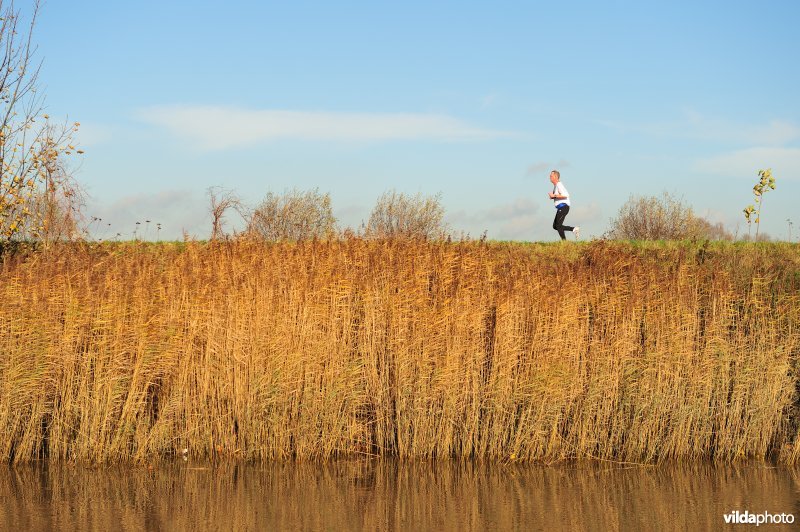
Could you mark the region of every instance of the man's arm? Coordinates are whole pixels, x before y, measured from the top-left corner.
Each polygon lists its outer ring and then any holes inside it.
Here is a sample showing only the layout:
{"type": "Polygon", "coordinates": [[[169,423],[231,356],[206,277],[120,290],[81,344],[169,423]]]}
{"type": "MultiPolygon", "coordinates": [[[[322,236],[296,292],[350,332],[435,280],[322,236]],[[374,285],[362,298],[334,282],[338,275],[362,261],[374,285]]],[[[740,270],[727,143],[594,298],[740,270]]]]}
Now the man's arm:
{"type": "Polygon", "coordinates": [[[548,194],[551,199],[563,200],[568,198],[568,195],[560,194],[561,188],[560,186],[556,185],[556,192],[552,192],[548,194]]]}

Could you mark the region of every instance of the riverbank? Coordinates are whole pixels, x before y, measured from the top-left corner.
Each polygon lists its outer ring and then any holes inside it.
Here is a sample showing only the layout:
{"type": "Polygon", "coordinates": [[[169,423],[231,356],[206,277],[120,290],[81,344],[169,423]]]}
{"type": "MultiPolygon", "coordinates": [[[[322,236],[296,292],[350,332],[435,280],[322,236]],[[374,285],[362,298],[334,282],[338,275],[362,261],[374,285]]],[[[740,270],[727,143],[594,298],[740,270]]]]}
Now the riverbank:
{"type": "Polygon", "coordinates": [[[711,459],[724,462],[747,458],[799,461],[800,248],[785,244],[630,244],[599,242],[572,244],[366,242],[357,240],[292,244],[226,243],[67,245],[46,251],[6,253],[2,264],[0,292],[0,426],[0,461],[19,463],[39,459],[96,463],[141,461],[172,454],[211,458],[323,460],[339,456],[446,457],[548,462],[578,458],[647,463],[669,460],[711,459]]]}

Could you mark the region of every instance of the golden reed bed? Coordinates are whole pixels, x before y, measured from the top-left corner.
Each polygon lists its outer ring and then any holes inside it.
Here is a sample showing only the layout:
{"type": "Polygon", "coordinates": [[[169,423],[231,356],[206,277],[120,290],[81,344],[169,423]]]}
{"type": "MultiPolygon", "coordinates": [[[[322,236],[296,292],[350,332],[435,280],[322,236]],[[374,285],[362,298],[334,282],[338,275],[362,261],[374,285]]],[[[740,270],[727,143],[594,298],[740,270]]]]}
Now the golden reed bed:
{"type": "Polygon", "coordinates": [[[800,460],[798,393],[800,374],[800,250],[796,245],[592,244],[540,244],[371,242],[354,240],[290,244],[228,243],[67,245],[45,252],[5,253],[0,274],[0,460],[19,463],[39,459],[97,462],[142,461],[185,452],[196,458],[305,459],[374,455],[407,458],[476,458],[549,462],[573,458],[639,462],[702,458],[727,461],[743,458],[774,458],[789,464],[800,460]]]}

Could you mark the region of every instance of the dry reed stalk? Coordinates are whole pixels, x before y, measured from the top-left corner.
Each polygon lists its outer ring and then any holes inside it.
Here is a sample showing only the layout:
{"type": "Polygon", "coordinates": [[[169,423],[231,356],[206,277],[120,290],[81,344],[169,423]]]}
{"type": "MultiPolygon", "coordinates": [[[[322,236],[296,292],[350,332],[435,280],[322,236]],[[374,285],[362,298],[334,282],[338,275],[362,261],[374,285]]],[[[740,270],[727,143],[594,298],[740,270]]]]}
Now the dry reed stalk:
{"type": "Polygon", "coordinates": [[[755,245],[708,248],[690,244],[639,247],[601,242],[583,246],[375,241],[353,239],[335,242],[171,244],[111,244],[5,256],[0,275],[0,427],[8,437],[0,441],[0,460],[22,462],[43,458],[92,462],[139,461],[188,449],[191,456],[257,459],[326,459],[337,456],[447,457],[553,461],[576,458],[639,462],[699,458],[727,461],[775,456],[792,463],[800,459],[797,403],[800,303],[800,258],[795,247],[755,245]]]}

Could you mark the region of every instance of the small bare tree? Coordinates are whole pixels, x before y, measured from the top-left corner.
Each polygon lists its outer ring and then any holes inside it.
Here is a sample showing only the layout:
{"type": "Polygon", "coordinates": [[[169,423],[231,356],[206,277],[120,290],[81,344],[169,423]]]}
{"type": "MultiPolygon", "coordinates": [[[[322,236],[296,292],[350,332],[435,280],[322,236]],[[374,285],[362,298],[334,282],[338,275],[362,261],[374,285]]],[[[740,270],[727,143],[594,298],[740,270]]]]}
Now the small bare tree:
{"type": "Polygon", "coordinates": [[[631,196],[611,222],[611,227],[606,236],[613,239],[640,240],[677,240],[697,238],[713,238],[727,234],[720,225],[714,226],[704,219],[696,216],[691,207],[685,204],[680,199],[664,191],[660,197],[655,196],[639,197],[631,196]]]}
{"type": "Polygon", "coordinates": [[[83,153],[72,145],[72,137],[80,124],[60,125],[52,124],[48,115],[43,112],[43,97],[36,92],[40,66],[33,63],[35,48],[32,43],[32,37],[39,10],[39,0],[34,2],[27,30],[20,28],[21,16],[12,3],[0,1],[0,240],[52,238],[56,235],[64,236],[64,227],[56,227],[64,221],[63,214],[75,215],[80,207],[80,196],[70,173],[65,170],[64,157],[74,152],[83,153]]]}
{"type": "Polygon", "coordinates": [[[372,211],[369,219],[365,228],[365,237],[370,238],[400,238],[430,240],[428,239],[444,238],[447,228],[443,220],[445,211],[441,203],[441,193],[434,196],[425,196],[420,193],[412,196],[392,190],[381,195],[372,211]]]}
{"type": "Polygon", "coordinates": [[[241,214],[243,211],[243,205],[239,197],[235,192],[218,187],[211,187],[206,190],[209,197],[210,203],[209,207],[212,218],[212,231],[211,240],[215,241],[225,236],[223,229],[226,214],[231,209],[233,209],[241,214]]]}
{"type": "Polygon", "coordinates": [[[317,238],[322,239],[332,237],[336,232],[336,219],[333,215],[330,194],[321,192],[317,189],[302,191],[293,189],[280,194],[269,192],[264,199],[253,211],[249,218],[248,233],[252,236],[271,241],[287,240],[294,241],[317,238]]]}

